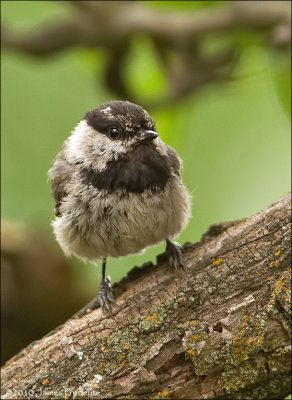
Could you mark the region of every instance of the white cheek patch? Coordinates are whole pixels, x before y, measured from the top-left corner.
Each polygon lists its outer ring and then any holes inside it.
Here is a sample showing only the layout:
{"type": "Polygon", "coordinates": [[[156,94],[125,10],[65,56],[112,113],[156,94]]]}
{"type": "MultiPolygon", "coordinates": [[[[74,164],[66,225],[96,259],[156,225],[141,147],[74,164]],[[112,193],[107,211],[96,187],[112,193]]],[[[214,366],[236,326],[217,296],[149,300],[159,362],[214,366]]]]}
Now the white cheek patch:
{"type": "Polygon", "coordinates": [[[105,135],[97,132],[97,133],[93,140],[91,140],[90,147],[92,150],[88,152],[87,159],[90,158],[90,164],[95,170],[100,171],[104,170],[108,166],[108,162],[118,158],[118,155],[126,151],[123,145],[120,141],[114,141],[110,139],[105,135]]]}
{"type": "Polygon", "coordinates": [[[68,161],[72,163],[81,162],[86,166],[91,167],[99,171],[104,170],[110,160],[117,159],[119,155],[124,153],[128,150],[121,141],[117,140],[115,141],[110,139],[105,135],[92,129],[85,120],[82,120],[72,132],[66,143],[68,161]]]}
{"type": "Polygon", "coordinates": [[[67,147],[68,151],[67,155],[68,157],[68,161],[73,162],[74,164],[74,162],[82,160],[85,156],[83,146],[85,137],[90,134],[89,132],[90,128],[86,122],[87,121],[81,120],[71,134],[67,141],[67,147]]]}

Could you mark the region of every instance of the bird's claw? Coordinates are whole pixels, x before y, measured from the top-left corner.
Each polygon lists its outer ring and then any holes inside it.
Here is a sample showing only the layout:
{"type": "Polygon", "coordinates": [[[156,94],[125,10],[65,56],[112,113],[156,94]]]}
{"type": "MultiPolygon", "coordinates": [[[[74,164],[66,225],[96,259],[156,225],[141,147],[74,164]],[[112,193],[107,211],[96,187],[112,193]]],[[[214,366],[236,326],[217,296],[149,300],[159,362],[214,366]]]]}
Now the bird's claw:
{"type": "Polygon", "coordinates": [[[182,254],[183,247],[179,244],[176,242],[174,242],[167,240],[166,250],[165,253],[168,259],[169,263],[173,268],[177,269],[180,267],[184,267],[184,263],[183,259],[182,254]]]}
{"type": "Polygon", "coordinates": [[[101,307],[105,310],[106,309],[112,316],[112,314],[109,302],[114,303],[114,299],[111,282],[109,275],[107,278],[101,281],[99,293],[99,299],[101,307]]]}

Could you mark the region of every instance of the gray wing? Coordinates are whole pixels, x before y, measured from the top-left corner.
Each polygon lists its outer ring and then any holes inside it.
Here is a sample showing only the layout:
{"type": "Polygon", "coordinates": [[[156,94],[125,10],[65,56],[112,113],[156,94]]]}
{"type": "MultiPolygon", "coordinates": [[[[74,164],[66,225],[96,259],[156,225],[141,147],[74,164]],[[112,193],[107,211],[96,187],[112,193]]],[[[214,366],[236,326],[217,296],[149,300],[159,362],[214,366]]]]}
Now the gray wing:
{"type": "Polygon", "coordinates": [[[61,203],[64,198],[67,194],[66,185],[70,179],[73,173],[73,165],[69,164],[64,155],[63,149],[57,156],[52,167],[48,172],[49,177],[51,181],[51,190],[55,200],[55,207],[54,211],[56,216],[61,216],[60,207],[61,203]]]}
{"type": "Polygon", "coordinates": [[[167,151],[169,164],[172,170],[176,175],[180,176],[181,159],[173,148],[167,145],[167,151]]]}

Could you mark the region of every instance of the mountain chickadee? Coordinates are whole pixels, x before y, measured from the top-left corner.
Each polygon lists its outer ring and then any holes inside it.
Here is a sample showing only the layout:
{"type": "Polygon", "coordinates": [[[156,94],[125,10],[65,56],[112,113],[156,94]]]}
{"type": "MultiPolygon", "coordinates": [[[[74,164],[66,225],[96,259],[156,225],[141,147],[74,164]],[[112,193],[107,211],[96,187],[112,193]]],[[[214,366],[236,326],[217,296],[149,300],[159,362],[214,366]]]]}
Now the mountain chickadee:
{"type": "Polygon", "coordinates": [[[57,156],[49,173],[53,195],[55,199],[55,219],[52,224],[57,239],[66,255],[74,255],[84,260],[93,260],[102,259],[102,278],[100,286],[99,299],[102,307],[110,310],[109,303],[114,301],[109,277],[105,278],[106,257],[118,257],[141,252],[148,246],[153,246],[166,239],[166,252],[170,265],[176,268],[183,265],[182,248],[178,243],[171,241],[185,228],[190,216],[190,196],[181,179],[180,172],[181,160],[175,151],[161,140],[155,129],[154,122],[142,107],[127,101],[111,101],[86,113],[65,143],[57,156]]]}

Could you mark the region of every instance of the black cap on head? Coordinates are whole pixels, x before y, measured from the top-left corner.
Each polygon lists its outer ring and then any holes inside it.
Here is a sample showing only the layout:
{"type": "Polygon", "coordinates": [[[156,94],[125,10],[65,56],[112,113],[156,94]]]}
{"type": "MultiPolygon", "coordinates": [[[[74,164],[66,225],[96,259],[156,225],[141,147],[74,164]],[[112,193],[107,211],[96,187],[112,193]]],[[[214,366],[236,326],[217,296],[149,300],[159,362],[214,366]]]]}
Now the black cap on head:
{"type": "Polygon", "coordinates": [[[154,122],[143,108],[135,104],[128,101],[110,101],[94,109],[87,112],[84,118],[91,127],[100,132],[107,134],[109,127],[116,127],[123,130],[128,135],[135,134],[136,131],[140,129],[151,130],[155,130],[154,122]]]}

